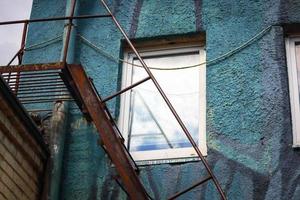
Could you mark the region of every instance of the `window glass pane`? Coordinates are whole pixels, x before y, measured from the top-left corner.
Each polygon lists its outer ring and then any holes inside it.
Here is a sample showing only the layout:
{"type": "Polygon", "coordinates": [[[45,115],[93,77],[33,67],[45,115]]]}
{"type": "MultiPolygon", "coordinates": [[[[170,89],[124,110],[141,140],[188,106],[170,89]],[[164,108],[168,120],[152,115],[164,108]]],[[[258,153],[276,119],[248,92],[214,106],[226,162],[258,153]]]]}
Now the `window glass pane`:
{"type": "MultiPolygon", "coordinates": [[[[128,146],[131,151],[140,151],[189,147],[191,146],[183,132],[154,85],[151,80],[133,89],[131,95],[131,108],[130,112],[128,146]]],[[[160,84],[183,121],[198,144],[199,132],[199,67],[180,70],[160,70],[150,69],[160,84]]],[[[200,60],[199,51],[195,52],[147,57],[143,58],[148,66],[159,68],[171,68],[199,64],[200,60]]],[[[133,67],[132,82],[136,82],[148,76],[143,68],[133,67]]],[[[138,60],[134,59],[133,64],[140,64],[138,60]]]]}

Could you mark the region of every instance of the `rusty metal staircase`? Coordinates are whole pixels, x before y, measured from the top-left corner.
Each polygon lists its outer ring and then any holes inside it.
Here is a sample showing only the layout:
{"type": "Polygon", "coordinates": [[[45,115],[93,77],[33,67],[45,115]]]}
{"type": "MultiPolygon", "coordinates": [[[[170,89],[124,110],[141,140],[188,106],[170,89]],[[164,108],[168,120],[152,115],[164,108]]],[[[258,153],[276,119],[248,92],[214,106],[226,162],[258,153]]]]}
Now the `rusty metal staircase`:
{"type": "Polygon", "coordinates": [[[46,87],[39,90],[39,94],[43,93],[47,93],[47,88],[57,94],[57,92],[65,92],[57,98],[47,96],[46,100],[52,101],[57,100],[74,100],[88,121],[93,122],[100,136],[102,142],[101,144],[115,166],[116,169],[122,182],[122,186],[131,199],[139,200],[148,199],[152,199],[143,186],[138,176],[138,167],[124,144],[124,140],[110,113],[106,106],[106,102],[119,95],[147,81],[151,80],[154,84],[185,134],[204,166],[208,174],[206,178],[179,192],[170,197],[169,199],[174,199],[211,179],[214,184],[222,200],[226,200],[226,197],[219,183],[194,140],[159,84],[119,23],[104,0],[100,1],[108,13],[107,15],[96,15],[74,16],[76,0],[73,0],[71,4],[71,14],[67,17],[59,17],[43,19],[24,20],[8,22],[0,22],[0,25],[23,23],[24,27],[21,48],[8,65],[0,68],[0,72],[4,77],[13,91],[19,99],[21,103],[35,103],[34,96],[29,99],[21,95],[30,94],[30,88],[39,88],[43,82],[52,83],[50,76],[54,76],[60,82],[58,86],[45,85],[46,87]],[[84,69],[81,65],[71,64],[67,64],[67,57],[70,38],[72,27],[72,20],[76,19],[99,18],[110,17],[123,36],[130,47],[137,57],[148,75],[148,77],[141,80],[128,87],[123,89],[108,97],[102,99],[94,86],[93,81],[89,78],[84,69]],[[56,20],[68,20],[64,49],[63,62],[44,64],[20,65],[24,50],[27,27],[29,23],[45,21],[53,21],[56,20]],[[9,66],[15,58],[19,58],[19,66],[9,66]],[[27,87],[22,87],[23,83],[27,87]],[[59,87],[61,90],[56,91],[59,87]],[[29,80],[25,79],[29,76],[29,80]]]}
{"type": "Polygon", "coordinates": [[[118,172],[127,191],[133,199],[147,199],[147,193],[141,183],[138,177],[136,170],[137,169],[132,160],[130,160],[130,156],[123,144],[123,140],[118,131],[105,105],[98,94],[91,81],[86,74],[82,66],[78,65],[67,65],[63,70],[62,76],[67,86],[70,90],[74,98],[79,100],[81,109],[85,112],[86,116],[94,123],[97,129],[101,139],[102,145],[107,153],[114,164],[118,172]]]}

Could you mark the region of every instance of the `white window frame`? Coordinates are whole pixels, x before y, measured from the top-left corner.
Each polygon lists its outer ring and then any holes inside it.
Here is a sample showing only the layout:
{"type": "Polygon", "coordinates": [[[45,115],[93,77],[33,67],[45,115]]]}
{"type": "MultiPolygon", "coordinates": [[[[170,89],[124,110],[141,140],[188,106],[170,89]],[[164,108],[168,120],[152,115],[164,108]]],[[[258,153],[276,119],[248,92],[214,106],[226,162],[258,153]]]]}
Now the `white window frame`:
{"type": "MultiPolygon", "coordinates": [[[[300,107],[299,94],[298,81],[297,72],[296,53],[295,44],[296,42],[300,42],[300,36],[291,37],[287,38],[286,39],[286,49],[287,65],[288,71],[289,87],[290,99],[291,113],[292,121],[293,143],[293,148],[300,147],[300,107]]],[[[300,76],[299,79],[300,81],[300,76]]]]}
{"type": "MultiPolygon", "coordinates": [[[[196,151],[191,147],[186,148],[170,149],[158,150],[144,151],[130,152],[135,161],[138,161],[139,164],[144,162],[151,161],[147,164],[154,164],[158,162],[151,162],[154,161],[159,161],[158,163],[166,162],[170,162],[194,160],[197,156],[196,151]]],[[[199,109],[200,115],[199,126],[199,147],[203,155],[206,156],[207,154],[206,137],[206,66],[205,64],[198,67],[199,71],[199,109]]],[[[192,52],[199,51],[199,63],[205,62],[205,58],[206,56],[204,48],[199,46],[194,45],[194,46],[188,45],[190,46],[178,46],[171,48],[163,48],[149,49],[144,51],[140,50],[141,56],[150,56],[192,52]]],[[[120,108],[120,112],[118,121],[118,125],[124,137],[126,146],[128,139],[128,132],[130,100],[130,92],[126,92],[121,95],[120,108]]],[[[124,60],[128,62],[123,63],[122,78],[122,88],[132,85],[132,71],[133,67],[131,64],[136,57],[134,53],[128,51],[124,53],[124,60]]]]}

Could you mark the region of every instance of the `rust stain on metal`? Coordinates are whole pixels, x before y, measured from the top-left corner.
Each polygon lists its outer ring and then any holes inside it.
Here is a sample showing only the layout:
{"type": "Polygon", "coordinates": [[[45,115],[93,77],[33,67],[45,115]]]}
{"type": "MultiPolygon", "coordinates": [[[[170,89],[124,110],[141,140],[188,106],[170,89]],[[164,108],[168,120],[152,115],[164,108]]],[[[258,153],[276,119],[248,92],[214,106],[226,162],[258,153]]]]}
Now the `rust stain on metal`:
{"type": "Polygon", "coordinates": [[[58,70],[63,68],[64,67],[62,62],[58,62],[56,63],[38,64],[20,65],[2,66],[0,66],[0,73],[4,73],[19,72],[36,71],[54,70],[58,70]]]}
{"type": "Polygon", "coordinates": [[[121,142],[120,138],[114,129],[102,103],[100,98],[97,94],[84,71],[81,65],[67,65],[67,69],[64,70],[64,76],[68,76],[69,81],[73,79],[73,90],[79,95],[79,99],[82,99],[83,106],[88,112],[95,125],[104,144],[106,148],[106,151],[114,164],[127,191],[131,199],[141,200],[144,199],[148,199],[147,194],[142,184],[139,179],[137,174],[127,155],[121,142]]]}

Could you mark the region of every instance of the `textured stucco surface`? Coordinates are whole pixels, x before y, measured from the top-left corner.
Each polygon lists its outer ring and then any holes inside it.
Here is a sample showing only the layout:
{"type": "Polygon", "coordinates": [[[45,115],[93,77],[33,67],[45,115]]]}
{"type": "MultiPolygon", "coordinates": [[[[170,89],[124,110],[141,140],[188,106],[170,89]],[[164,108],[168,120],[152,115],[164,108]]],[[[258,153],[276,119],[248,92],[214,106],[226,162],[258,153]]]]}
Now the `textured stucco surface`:
{"type": "MultiPolygon", "coordinates": [[[[292,141],[290,113],[283,29],[277,24],[284,23],[300,23],[300,0],[294,0],[187,0],[163,0],[159,1],[141,0],[114,0],[110,4],[121,24],[132,38],[143,38],[200,32],[206,32],[206,42],[207,60],[210,60],[237,47],[268,26],[274,25],[265,35],[240,52],[221,61],[207,66],[207,130],[208,160],[226,193],[229,199],[300,199],[300,153],[291,147],[292,141]]],[[[98,137],[94,127],[86,122],[79,113],[73,111],[70,115],[70,122],[66,139],[61,195],[61,199],[126,199],[126,196],[111,177],[115,172],[103,151],[97,144],[98,137]]],[[[147,166],[143,168],[140,175],[146,188],[155,199],[163,199],[205,176],[203,168],[197,163],[147,166]]],[[[120,66],[77,40],[76,61],[83,64],[102,96],[106,96],[119,89],[120,66]]],[[[122,38],[108,18],[79,21],[76,27],[77,33],[84,36],[116,57],[122,54],[121,42],[122,38]]],[[[32,17],[63,15],[65,11],[65,1],[47,1],[35,0],[32,17]]],[[[56,43],[46,47],[42,52],[32,52],[26,55],[26,62],[49,62],[59,58],[62,44],[56,43]]],[[[62,33],[63,23],[56,22],[51,25],[51,31],[43,32],[48,26],[41,24],[30,27],[28,41],[33,44],[36,40],[62,33]]],[[[214,186],[210,183],[195,189],[178,199],[218,199],[214,186]]],[[[105,13],[97,1],[80,0],[79,14],[105,13]]],[[[116,101],[111,101],[108,108],[116,112],[116,101]]]]}
{"type": "MultiPolygon", "coordinates": [[[[64,21],[52,21],[46,22],[33,23],[29,25],[28,35],[27,40],[26,47],[44,42],[59,36],[62,36],[63,33],[64,21]]],[[[32,50],[26,52],[26,57],[25,55],[23,63],[31,63],[34,59],[34,62],[39,63],[46,63],[55,62],[59,60],[61,54],[62,42],[47,43],[41,50],[40,48],[32,50]]],[[[43,18],[59,16],[64,16],[66,12],[66,0],[55,0],[50,2],[41,0],[36,0],[38,1],[33,1],[33,4],[31,16],[32,19],[39,18],[43,18]]]]}

